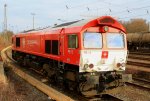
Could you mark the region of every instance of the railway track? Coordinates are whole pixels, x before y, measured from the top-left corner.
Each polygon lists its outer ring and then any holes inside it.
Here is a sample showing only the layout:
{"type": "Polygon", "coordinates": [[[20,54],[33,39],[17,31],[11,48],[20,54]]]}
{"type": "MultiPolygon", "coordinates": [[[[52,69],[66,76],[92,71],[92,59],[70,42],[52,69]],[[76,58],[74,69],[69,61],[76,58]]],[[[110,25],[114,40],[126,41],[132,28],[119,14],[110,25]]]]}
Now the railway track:
{"type": "Polygon", "coordinates": [[[126,82],[127,85],[137,87],[141,89],[143,89],[149,91],[150,91],[150,81],[138,78],[133,78],[133,81],[131,82],[126,82]]]}
{"type": "Polygon", "coordinates": [[[150,52],[148,51],[141,51],[137,52],[129,52],[130,54],[139,55],[149,55],[150,57],[150,52]]]}
{"type": "Polygon", "coordinates": [[[150,61],[150,56],[145,55],[147,56],[135,55],[132,54],[131,56],[130,54],[128,58],[133,59],[145,60],[148,61],[146,60],[150,61]]]}
{"type": "Polygon", "coordinates": [[[150,64],[145,63],[141,63],[132,61],[128,61],[127,64],[129,65],[133,65],[141,67],[146,67],[150,68],[150,64]]]}
{"type": "Polygon", "coordinates": [[[5,66],[6,66],[12,69],[13,73],[14,72],[22,78],[24,79],[32,85],[34,86],[41,91],[47,95],[54,100],[59,101],[122,101],[122,100],[113,96],[108,94],[98,95],[86,97],[82,95],[75,93],[72,91],[64,91],[59,89],[61,88],[56,87],[54,83],[54,86],[53,84],[49,84],[49,82],[42,82],[43,77],[42,79],[41,75],[37,74],[36,72],[32,70],[33,71],[29,71],[24,68],[22,68],[15,63],[14,60],[13,60],[8,56],[7,51],[7,50],[11,48],[12,47],[7,48],[2,51],[2,57],[4,61],[5,66]]]}
{"type": "Polygon", "coordinates": [[[132,65],[142,67],[148,67],[149,69],[150,65],[150,55],[146,55],[132,54],[130,52],[129,57],[127,63],[128,65],[132,65]]]}
{"type": "Polygon", "coordinates": [[[149,79],[150,75],[149,77],[150,69],[150,56],[148,55],[141,55],[129,54],[129,59],[128,57],[127,65],[126,65],[128,70],[126,71],[130,70],[128,71],[134,75],[132,76],[140,77],[141,73],[143,77],[144,78],[149,79]]]}

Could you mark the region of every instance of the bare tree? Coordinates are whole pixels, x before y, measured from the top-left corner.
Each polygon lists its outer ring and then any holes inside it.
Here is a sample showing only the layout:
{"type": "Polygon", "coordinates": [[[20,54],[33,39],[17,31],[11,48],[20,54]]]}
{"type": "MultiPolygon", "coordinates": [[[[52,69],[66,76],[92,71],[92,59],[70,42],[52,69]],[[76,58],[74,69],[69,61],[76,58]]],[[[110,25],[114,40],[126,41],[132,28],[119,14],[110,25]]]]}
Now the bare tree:
{"type": "Polygon", "coordinates": [[[12,31],[8,31],[6,32],[1,32],[0,35],[0,45],[4,47],[5,46],[7,46],[11,44],[12,37],[13,33],[12,31]]]}
{"type": "Polygon", "coordinates": [[[142,32],[147,32],[148,30],[148,23],[147,25],[146,20],[142,19],[138,18],[140,19],[131,19],[130,21],[122,22],[121,22],[124,26],[126,29],[128,33],[142,32]]]}

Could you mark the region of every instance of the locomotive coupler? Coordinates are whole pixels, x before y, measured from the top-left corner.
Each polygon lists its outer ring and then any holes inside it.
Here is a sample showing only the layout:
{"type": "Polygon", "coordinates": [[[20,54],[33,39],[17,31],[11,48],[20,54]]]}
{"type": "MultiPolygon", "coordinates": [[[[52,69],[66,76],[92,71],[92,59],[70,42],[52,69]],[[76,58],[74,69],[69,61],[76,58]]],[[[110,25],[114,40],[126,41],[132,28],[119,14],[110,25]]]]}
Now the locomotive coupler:
{"type": "Polygon", "coordinates": [[[93,89],[97,91],[97,94],[103,92],[104,91],[106,87],[105,88],[105,83],[106,79],[104,75],[100,73],[96,72],[94,73],[90,73],[90,74],[87,78],[88,83],[95,85],[94,86],[94,88],[93,89]]]}
{"type": "Polygon", "coordinates": [[[103,92],[104,91],[106,87],[105,88],[105,83],[106,79],[104,75],[102,74],[100,74],[98,84],[96,84],[96,89],[97,93],[103,92]]]}

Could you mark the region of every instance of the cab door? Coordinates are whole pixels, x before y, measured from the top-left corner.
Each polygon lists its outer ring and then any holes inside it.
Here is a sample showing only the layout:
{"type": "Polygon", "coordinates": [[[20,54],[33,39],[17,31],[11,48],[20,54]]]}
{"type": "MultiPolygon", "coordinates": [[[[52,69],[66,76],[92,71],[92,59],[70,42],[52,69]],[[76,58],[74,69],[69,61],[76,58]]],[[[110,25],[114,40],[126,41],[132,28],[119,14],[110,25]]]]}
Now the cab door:
{"type": "Polygon", "coordinates": [[[60,61],[64,63],[65,63],[65,60],[67,56],[66,55],[66,47],[67,49],[66,41],[66,37],[65,28],[62,28],[59,35],[59,49],[60,61]]]}
{"type": "Polygon", "coordinates": [[[66,37],[66,46],[67,44],[66,48],[67,46],[66,50],[67,48],[66,55],[67,56],[65,60],[66,60],[67,63],[77,65],[79,64],[79,44],[78,39],[79,41],[78,36],[78,34],[67,34],[66,37]]]}

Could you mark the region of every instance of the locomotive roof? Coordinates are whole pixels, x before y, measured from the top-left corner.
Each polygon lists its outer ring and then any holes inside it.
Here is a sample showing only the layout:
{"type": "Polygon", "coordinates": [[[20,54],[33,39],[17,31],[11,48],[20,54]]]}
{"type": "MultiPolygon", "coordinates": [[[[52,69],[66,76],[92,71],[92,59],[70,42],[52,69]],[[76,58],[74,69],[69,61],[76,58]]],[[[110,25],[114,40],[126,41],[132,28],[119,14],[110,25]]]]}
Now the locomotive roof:
{"type": "Polygon", "coordinates": [[[49,27],[41,29],[33,30],[28,32],[24,32],[24,33],[28,33],[43,32],[47,32],[51,30],[57,30],[63,28],[79,27],[83,28],[84,26],[88,26],[88,27],[92,26],[97,23],[100,24],[107,24],[107,23],[112,26],[120,29],[125,32],[125,30],[122,25],[117,22],[119,21],[117,21],[111,17],[109,16],[104,16],[102,17],[97,18],[93,19],[95,18],[91,19],[84,19],[70,22],[59,24],[61,25],[52,26],[54,27],[49,27]],[[111,21],[113,22],[108,22],[111,21]],[[102,21],[99,21],[100,20],[102,21]]]}
{"type": "Polygon", "coordinates": [[[88,21],[89,23],[89,20],[82,19],[82,20],[73,21],[60,24],[52,27],[48,27],[39,29],[33,29],[26,31],[22,32],[25,33],[32,33],[42,31],[53,30],[66,27],[70,27],[81,26],[85,25],[88,21]]]}
{"type": "Polygon", "coordinates": [[[57,25],[51,28],[53,28],[62,27],[71,25],[80,21],[79,19],[78,21],[74,21],[65,23],[63,23],[59,25],[57,25]]]}
{"type": "Polygon", "coordinates": [[[89,19],[83,19],[81,20],[73,21],[71,22],[63,23],[59,25],[57,25],[51,28],[55,28],[66,27],[72,27],[79,26],[83,26],[91,20],[89,19]]]}
{"type": "Polygon", "coordinates": [[[49,30],[55,30],[63,28],[79,27],[85,28],[86,25],[86,27],[89,26],[87,27],[93,26],[97,24],[106,25],[107,24],[113,27],[114,27],[118,28],[124,32],[125,32],[125,30],[123,26],[117,21],[111,17],[109,16],[103,16],[101,17],[89,19],[84,19],[70,22],[59,24],[61,25],[57,25],[53,27],[46,29],[47,30],[51,29],[49,30]]]}

